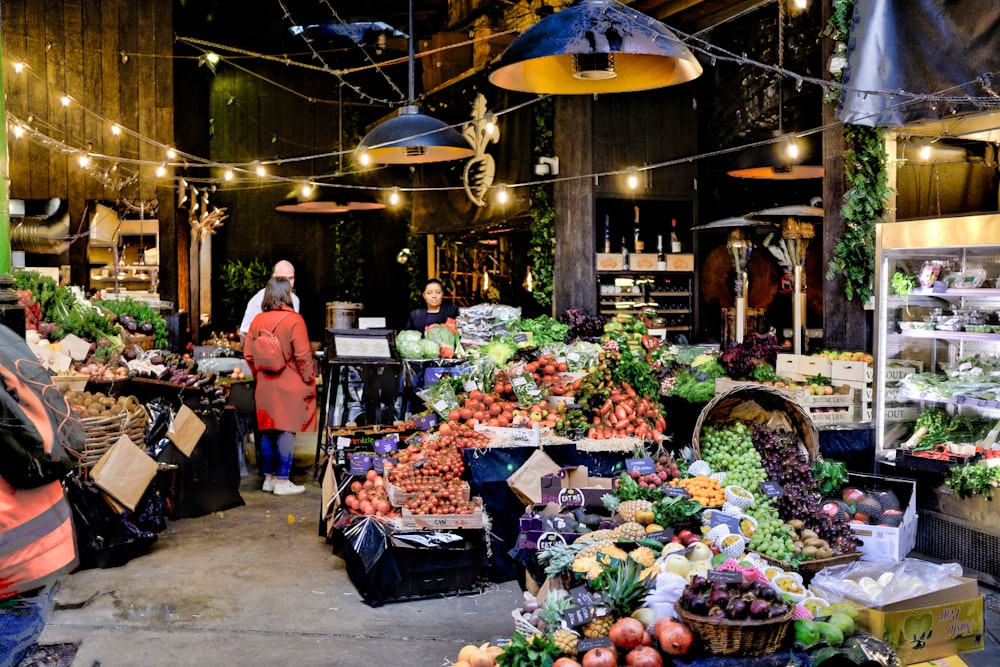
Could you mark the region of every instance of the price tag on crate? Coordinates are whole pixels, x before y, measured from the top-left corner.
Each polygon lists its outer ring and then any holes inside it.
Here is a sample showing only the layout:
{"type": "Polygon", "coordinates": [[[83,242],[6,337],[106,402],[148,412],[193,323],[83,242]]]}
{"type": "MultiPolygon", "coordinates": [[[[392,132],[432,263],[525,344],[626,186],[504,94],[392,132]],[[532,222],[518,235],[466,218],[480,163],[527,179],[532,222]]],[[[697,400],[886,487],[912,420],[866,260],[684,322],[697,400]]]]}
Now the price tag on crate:
{"type": "Polygon", "coordinates": [[[782,486],[777,481],[771,480],[768,480],[760,482],[760,489],[765,496],[772,498],[777,498],[782,494],[783,490],[782,486]]]}
{"type": "Polygon", "coordinates": [[[594,606],[595,601],[591,593],[586,586],[577,586],[569,590],[569,597],[575,602],[576,606],[583,608],[590,608],[594,606]]]}
{"type": "Polygon", "coordinates": [[[656,473],[655,464],[652,458],[648,457],[642,458],[632,458],[626,460],[626,467],[629,473],[637,472],[642,475],[651,474],[656,473]]]}
{"type": "Polygon", "coordinates": [[[577,627],[586,624],[595,618],[593,607],[572,607],[564,613],[564,621],[571,627],[577,627]]]}
{"type": "Polygon", "coordinates": [[[727,515],[720,511],[712,511],[710,518],[710,526],[714,527],[718,525],[726,525],[730,528],[730,532],[737,535],[741,533],[741,518],[727,515]]]}
{"type": "Polygon", "coordinates": [[[672,528],[667,528],[660,531],[655,531],[651,533],[647,533],[644,537],[654,539],[664,544],[672,540],[674,532],[672,528]]]}

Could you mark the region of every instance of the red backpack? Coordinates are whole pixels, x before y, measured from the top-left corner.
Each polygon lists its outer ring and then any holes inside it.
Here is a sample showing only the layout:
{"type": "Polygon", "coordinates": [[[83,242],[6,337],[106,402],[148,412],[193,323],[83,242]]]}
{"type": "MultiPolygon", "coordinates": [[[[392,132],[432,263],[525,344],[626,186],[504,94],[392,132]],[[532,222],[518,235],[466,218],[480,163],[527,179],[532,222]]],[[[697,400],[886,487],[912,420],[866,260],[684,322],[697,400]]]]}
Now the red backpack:
{"type": "Polygon", "coordinates": [[[246,341],[247,349],[253,360],[253,365],[256,370],[271,373],[277,373],[282,372],[289,360],[285,357],[281,342],[274,332],[279,324],[291,313],[287,313],[277,321],[270,330],[262,327],[251,332],[246,341]]]}

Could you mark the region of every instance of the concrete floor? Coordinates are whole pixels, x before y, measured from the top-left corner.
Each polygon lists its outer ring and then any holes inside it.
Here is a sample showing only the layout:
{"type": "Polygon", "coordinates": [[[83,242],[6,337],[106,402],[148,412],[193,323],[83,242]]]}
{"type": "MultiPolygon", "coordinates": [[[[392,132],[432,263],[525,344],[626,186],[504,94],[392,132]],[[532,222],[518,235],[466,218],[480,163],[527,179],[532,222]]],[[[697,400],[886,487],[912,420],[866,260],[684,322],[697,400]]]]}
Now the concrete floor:
{"type": "MultiPolygon", "coordinates": [[[[363,602],[348,577],[343,562],[318,535],[320,488],[313,482],[306,482],[306,494],[282,498],[260,492],[255,476],[246,476],[241,491],[247,505],[210,516],[172,521],[149,553],[117,568],[84,570],[69,577],[58,594],[56,609],[40,639],[40,644],[81,642],[72,667],[87,667],[276,665],[354,667],[374,662],[415,667],[440,667],[454,661],[461,646],[512,633],[511,610],[520,604],[521,590],[515,582],[491,586],[484,594],[391,604],[373,609],[363,602]]],[[[1000,594],[984,587],[986,603],[987,650],[962,656],[973,667],[1000,665],[1000,594]]]]}
{"type": "Polygon", "coordinates": [[[492,586],[485,594],[391,604],[374,609],[365,604],[349,580],[343,562],[318,535],[320,488],[311,480],[304,495],[281,497],[259,492],[255,476],[247,476],[240,491],[247,505],[216,514],[171,522],[149,553],[117,568],[84,570],[70,575],[58,594],[56,608],[38,643],[81,642],[73,667],[147,667],[193,665],[277,665],[354,667],[372,662],[420,667],[439,667],[455,660],[460,647],[512,632],[511,610],[520,604],[521,590],[515,582],[492,586]]]}

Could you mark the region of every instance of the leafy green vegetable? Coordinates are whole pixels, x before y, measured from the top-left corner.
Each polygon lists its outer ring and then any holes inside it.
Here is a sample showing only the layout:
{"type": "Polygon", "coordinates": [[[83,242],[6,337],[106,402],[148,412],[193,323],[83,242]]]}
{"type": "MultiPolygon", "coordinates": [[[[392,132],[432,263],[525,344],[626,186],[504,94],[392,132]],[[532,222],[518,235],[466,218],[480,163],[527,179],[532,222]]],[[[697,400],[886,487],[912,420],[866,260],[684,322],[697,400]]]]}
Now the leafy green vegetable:
{"type": "Polygon", "coordinates": [[[658,489],[654,488],[646,488],[640,487],[636,481],[628,473],[623,471],[618,478],[618,483],[614,491],[614,495],[622,501],[635,500],[645,500],[654,501],[662,496],[662,492],[658,489]]]}
{"type": "Polygon", "coordinates": [[[897,271],[893,275],[890,282],[895,294],[902,296],[904,299],[904,304],[907,314],[911,314],[908,308],[908,297],[917,285],[917,280],[916,276],[897,271]]]}
{"type": "Polygon", "coordinates": [[[165,320],[158,311],[154,309],[146,303],[128,297],[123,299],[97,301],[94,305],[114,313],[119,316],[126,315],[133,317],[138,324],[148,323],[153,326],[154,345],[158,349],[165,349],[168,344],[168,333],[165,320]]]}
{"type": "Polygon", "coordinates": [[[678,397],[693,403],[709,402],[715,394],[715,378],[726,376],[726,371],[719,362],[717,356],[712,356],[698,366],[693,366],[688,370],[681,372],[676,378],[669,391],[669,395],[678,397]]]}
{"type": "Polygon", "coordinates": [[[662,526],[672,526],[697,516],[703,508],[700,503],[692,499],[679,496],[664,496],[654,503],[655,522],[662,526]]]}
{"type": "Polygon", "coordinates": [[[516,630],[510,643],[504,647],[504,652],[497,656],[496,663],[498,667],[550,667],[561,654],[560,649],[545,635],[535,635],[531,638],[527,638],[516,630]]]}
{"type": "Polygon", "coordinates": [[[952,467],[945,482],[955,493],[959,498],[965,498],[975,495],[982,495],[991,501],[995,486],[1000,486],[1000,467],[987,467],[972,464],[952,467]]]}
{"type": "Polygon", "coordinates": [[[522,319],[516,327],[522,331],[528,332],[533,334],[533,343],[540,347],[553,342],[560,342],[564,341],[569,331],[569,326],[547,315],[542,315],[532,319],[522,319]]]}
{"type": "Polygon", "coordinates": [[[489,357],[493,362],[496,367],[502,367],[512,358],[517,351],[517,346],[511,341],[496,339],[478,348],[477,357],[489,357]]]}
{"type": "Polygon", "coordinates": [[[612,372],[612,379],[618,383],[628,383],[640,396],[657,397],[661,394],[659,381],[655,375],[653,369],[643,360],[637,360],[631,355],[623,352],[612,372]]]}
{"type": "Polygon", "coordinates": [[[763,382],[773,382],[779,379],[774,368],[771,364],[763,363],[756,367],[750,374],[750,378],[756,381],[763,382]]]}
{"type": "Polygon", "coordinates": [[[846,464],[841,461],[818,459],[813,465],[812,471],[820,492],[823,496],[828,496],[840,490],[849,480],[846,464]]]}

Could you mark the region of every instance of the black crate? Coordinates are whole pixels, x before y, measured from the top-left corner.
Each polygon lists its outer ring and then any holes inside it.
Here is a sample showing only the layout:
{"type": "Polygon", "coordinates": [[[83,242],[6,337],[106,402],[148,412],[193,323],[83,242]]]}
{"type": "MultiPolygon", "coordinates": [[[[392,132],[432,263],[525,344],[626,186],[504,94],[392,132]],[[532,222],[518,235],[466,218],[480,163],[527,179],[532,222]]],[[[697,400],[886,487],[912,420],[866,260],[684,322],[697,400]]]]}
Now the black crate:
{"type": "Polygon", "coordinates": [[[948,459],[933,459],[914,455],[905,449],[896,449],[896,466],[907,469],[946,474],[950,468],[957,465],[963,465],[975,463],[983,457],[980,453],[970,456],[949,455],[948,459]]]}

